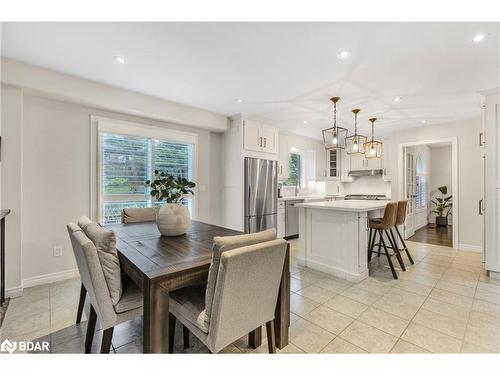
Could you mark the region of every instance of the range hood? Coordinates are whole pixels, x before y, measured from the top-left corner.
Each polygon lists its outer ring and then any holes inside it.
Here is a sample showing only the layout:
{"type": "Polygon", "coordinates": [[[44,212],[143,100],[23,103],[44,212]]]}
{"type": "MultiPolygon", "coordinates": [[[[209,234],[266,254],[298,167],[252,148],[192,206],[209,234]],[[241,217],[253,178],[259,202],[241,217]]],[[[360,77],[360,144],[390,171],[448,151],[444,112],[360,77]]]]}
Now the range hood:
{"type": "Polygon", "coordinates": [[[372,176],[381,175],[383,174],[383,170],[381,169],[373,169],[371,170],[353,170],[349,171],[348,176],[356,177],[367,176],[372,176]]]}

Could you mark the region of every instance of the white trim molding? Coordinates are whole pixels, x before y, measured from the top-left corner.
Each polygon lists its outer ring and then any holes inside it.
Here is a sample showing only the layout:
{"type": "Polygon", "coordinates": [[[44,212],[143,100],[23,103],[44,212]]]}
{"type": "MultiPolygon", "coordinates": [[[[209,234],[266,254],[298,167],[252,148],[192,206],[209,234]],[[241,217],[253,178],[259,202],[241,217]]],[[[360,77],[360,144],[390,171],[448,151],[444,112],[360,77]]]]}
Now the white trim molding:
{"type": "Polygon", "coordinates": [[[70,270],[47,274],[33,277],[29,278],[23,279],[23,288],[25,288],[37,286],[52,283],[69,279],[79,277],[79,273],[78,269],[72,269],[70,270]]]}
{"type": "Polygon", "coordinates": [[[7,289],[6,289],[5,293],[6,297],[10,298],[14,298],[21,297],[23,294],[23,288],[22,286],[19,286],[7,289]]]}

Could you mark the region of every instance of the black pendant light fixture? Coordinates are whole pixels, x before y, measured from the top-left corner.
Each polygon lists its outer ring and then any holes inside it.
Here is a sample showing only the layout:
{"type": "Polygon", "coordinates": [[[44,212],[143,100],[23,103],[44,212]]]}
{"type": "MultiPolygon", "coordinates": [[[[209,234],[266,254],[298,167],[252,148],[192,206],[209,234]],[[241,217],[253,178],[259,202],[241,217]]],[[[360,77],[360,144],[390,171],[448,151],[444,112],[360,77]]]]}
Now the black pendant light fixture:
{"type": "Polygon", "coordinates": [[[337,109],[336,107],[337,103],[340,99],[340,97],[332,97],[331,100],[333,103],[333,127],[323,130],[323,136],[325,149],[329,150],[332,149],[346,149],[346,139],[348,130],[345,128],[337,126],[337,109]]]}
{"type": "Polygon", "coordinates": [[[383,145],[382,142],[374,140],[374,124],[377,119],[375,118],[370,118],[369,120],[371,123],[372,128],[371,141],[365,142],[364,144],[365,158],[369,159],[370,158],[381,158],[382,154],[382,149],[383,145]]]}
{"type": "Polygon", "coordinates": [[[365,153],[364,149],[364,145],[368,139],[366,136],[358,134],[357,119],[358,114],[360,111],[360,109],[353,109],[352,111],[354,114],[354,135],[348,136],[346,139],[347,150],[347,154],[363,154],[365,153]]]}

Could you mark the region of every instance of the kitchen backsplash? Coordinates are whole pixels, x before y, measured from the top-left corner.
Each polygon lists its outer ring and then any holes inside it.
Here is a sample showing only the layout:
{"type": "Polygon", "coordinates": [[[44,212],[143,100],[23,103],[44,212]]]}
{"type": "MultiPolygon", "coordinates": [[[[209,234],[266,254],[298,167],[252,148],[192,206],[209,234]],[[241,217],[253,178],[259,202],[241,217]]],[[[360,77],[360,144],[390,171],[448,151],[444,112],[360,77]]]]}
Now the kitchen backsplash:
{"type": "Polygon", "coordinates": [[[385,195],[390,198],[391,194],[391,183],[382,180],[381,176],[364,176],[355,178],[353,182],[346,183],[342,183],[342,189],[344,194],[376,194],[385,195]]]}

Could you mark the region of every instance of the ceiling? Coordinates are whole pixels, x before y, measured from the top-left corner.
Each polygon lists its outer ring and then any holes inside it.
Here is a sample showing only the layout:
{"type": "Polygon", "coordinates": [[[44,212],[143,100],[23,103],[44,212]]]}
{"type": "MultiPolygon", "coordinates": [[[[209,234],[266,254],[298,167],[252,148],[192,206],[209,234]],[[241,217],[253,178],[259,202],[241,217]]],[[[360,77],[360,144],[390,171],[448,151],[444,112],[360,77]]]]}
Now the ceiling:
{"type": "Polygon", "coordinates": [[[285,131],[317,138],[321,137],[321,129],[329,126],[331,115],[330,96],[340,96],[339,117],[341,126],[353,129],[351,109],[360,108],[359,120],[361,132],[369,133],[368,118],[374,116],[379,119],[376,124],[379,134],[388,134],[397,129],[424,126],[480,116],[478,92],[500,86],[500,23],[2,23],[2,56],[107,84],[209,110],[229,116],[240,113],[263,119],[285,131]],[[472,39],[478,32],[489,32],[488,37],[480,43],[473,43],[472,39]],[[126,57],[127,63],[121,66],[112,60],[115,55],[126,57]],[[348,50],[351,57],[340,61],[336,56],[343,50],[348,50]],[[403,98],[399,103],[394,102],[395,97],[403,98]],[[243,103],[237,103],[236,98],[243,98],[243,103]]]}

